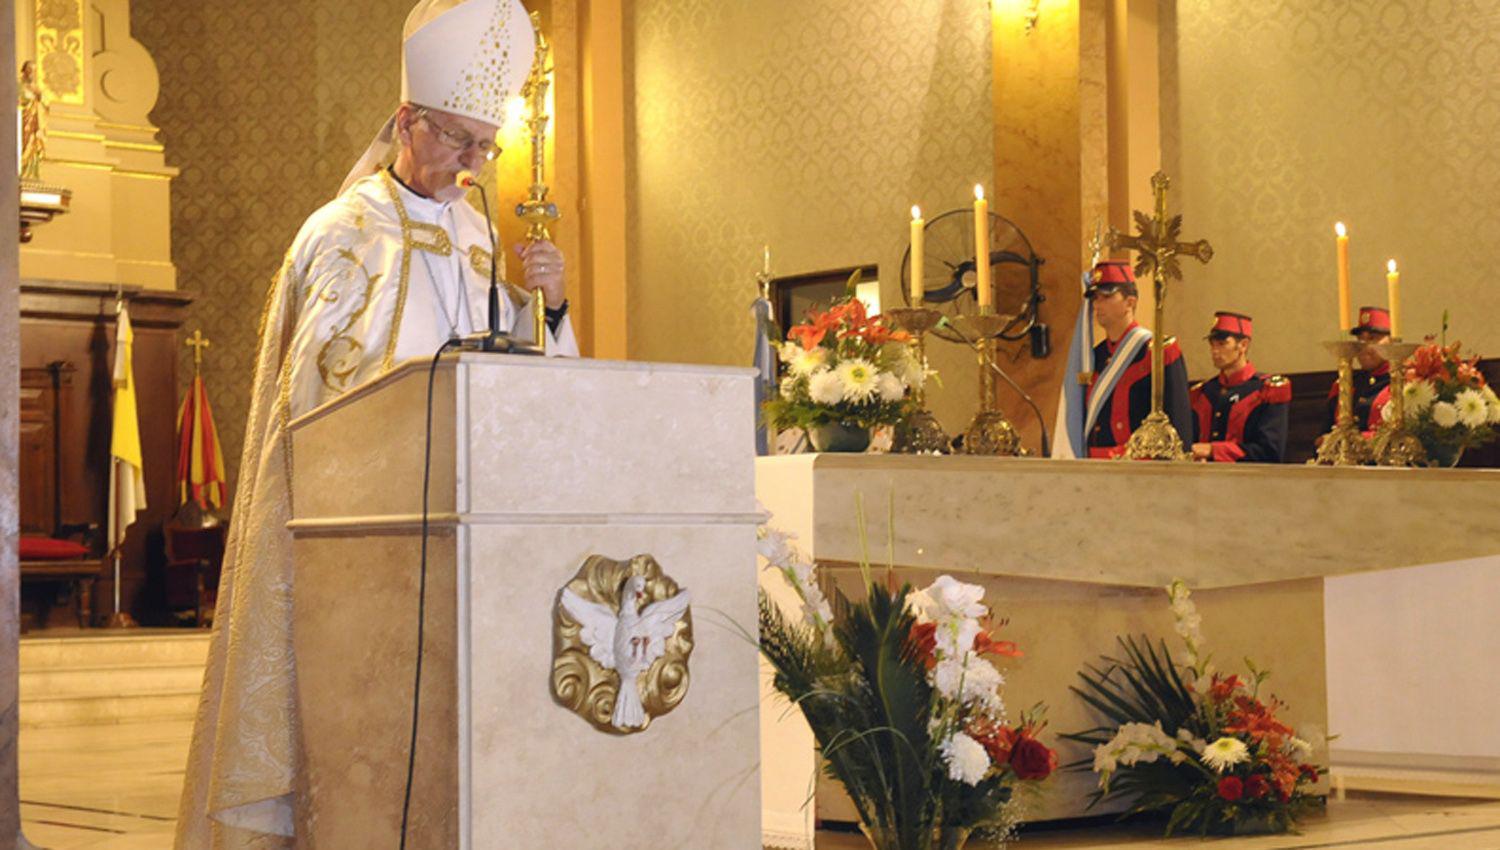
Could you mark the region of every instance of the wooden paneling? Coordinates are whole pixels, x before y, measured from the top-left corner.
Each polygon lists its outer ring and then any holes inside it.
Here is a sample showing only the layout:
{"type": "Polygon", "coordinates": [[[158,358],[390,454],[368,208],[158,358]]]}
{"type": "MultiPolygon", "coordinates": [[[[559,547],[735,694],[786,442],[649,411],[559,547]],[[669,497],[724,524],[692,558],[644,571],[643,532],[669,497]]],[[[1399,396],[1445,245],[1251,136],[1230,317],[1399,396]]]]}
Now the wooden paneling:
{"type": "MultiPolygon", "coordinates": [[[[64,361],[73,366],[72,378],[62,389],[62,403],[67,412],[60,423],[57,483],[61,523],[106,525],[116,299],[120,294],[128,301],[135,334],[134,365],[148,505],[128,531],[122,553],[121,606],[144,624],[166,622],[162,588],[163,563],[162,523],[175,512],[175,421],[177,398],[178,329],[191,296],[183,293],[55,282],[23,282],[21,294],[21,365],[23,370],[44,369],[49,362],[64,361]]],[[[50,512],[50,494],[32,491],[22,483],[22,514],[28,518],[50,512]]],[[[95,589],[95,621],[113,612],[113,577],[105,577],[95,589]]],[[[69,612],[53,610],[48,622],[63,626],[69,612]]],[[[36,593],[42,596],[56,589],[39,588],[36,593]]]]}

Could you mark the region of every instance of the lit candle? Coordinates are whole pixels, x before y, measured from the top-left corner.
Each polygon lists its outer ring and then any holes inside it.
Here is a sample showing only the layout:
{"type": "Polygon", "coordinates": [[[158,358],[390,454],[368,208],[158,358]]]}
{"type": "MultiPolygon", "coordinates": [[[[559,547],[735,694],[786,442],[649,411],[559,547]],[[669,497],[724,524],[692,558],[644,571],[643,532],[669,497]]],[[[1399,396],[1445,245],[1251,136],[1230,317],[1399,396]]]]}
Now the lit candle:
{"type": "Polygon", "coordinates": [[[1337,250],[1339,316],[1340,330],[1346,332],[1352,328],[1349,274],[1349,239],[1346,228],[1342,221],[1335,224],[1337,250]]]}
{"type": "Polygon", "coordinates": [[[925,255],[924,230],[925,224],[919,207],[914,205],[911,209],[912,219],[910,226],[910,302],[913,307],[922,306],[925,295],[925,285],[923,271],[925,255]]]}
{"type": "Polygon", "coordinates": [[[991,288],[991,269],[989,259],[989,234],[988,203],[984,196],[982,185],[976,184],[974,191],[975,195],[974,208],[976,252],[976,287],[980,312],[986,312],[992,309],[993,295],[991,288]]]}
{"type": "Polygon", "coordinates": [[[1398,270],[1397,263],[1394,259],[1389,259],[1387,265],[1388,301],[1390,314],[1391,336],[1396,339],[1400,339],[1400,275],[1398,270]]]}

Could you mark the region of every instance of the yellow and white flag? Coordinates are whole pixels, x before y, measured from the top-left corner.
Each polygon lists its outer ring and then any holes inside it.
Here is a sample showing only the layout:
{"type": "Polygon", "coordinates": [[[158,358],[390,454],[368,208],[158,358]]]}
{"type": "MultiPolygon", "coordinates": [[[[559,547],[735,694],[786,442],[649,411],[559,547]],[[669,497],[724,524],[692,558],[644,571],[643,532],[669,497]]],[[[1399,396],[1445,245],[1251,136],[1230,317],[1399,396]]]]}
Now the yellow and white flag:
{"type": "Polygon", "coordinates": [[[114,399],[111,450],[111,478],[109,526],[109,544],[112,551],[119,546],[129,525],[135,521],[137,513],[147,507],[143,470],[140,433],[133,373],[133,332],[127,310],[122,303],[118,315],[113,374],[114,399]]]}

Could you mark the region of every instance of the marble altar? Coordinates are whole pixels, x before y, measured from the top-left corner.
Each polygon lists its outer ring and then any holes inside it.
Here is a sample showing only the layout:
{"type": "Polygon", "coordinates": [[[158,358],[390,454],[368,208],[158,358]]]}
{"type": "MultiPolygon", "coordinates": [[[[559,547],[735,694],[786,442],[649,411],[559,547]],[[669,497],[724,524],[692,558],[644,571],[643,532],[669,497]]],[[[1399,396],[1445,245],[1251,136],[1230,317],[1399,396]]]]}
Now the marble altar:
{"type": "MultiPolygon", "coordinates": [[[[423,683],[409,847],[542,849],[591,845],[590,836],[609,835],[615,848],[705,847],[747,850],[761,846],[754,646],[739,630],[755,623],[752,374],[750,370],[464,354],[444,358],[436,373],[423,683]],[[686,699],[637,735],[607,735],[555,702],[550,691],[554,604],[560,589],[590,554],[622,559],[648,552],[693,595],[694,647],[686,699]]],[[[292,422],[295,555],[294,628],[306,768],[298,823],[317,847],[395,846],[404,786],[415,646],[427,363],[410,363],[292,422]]]]}
{"type": "MultiPolygon", "coordinates": [[[[1115,651],[1117,634],[1142,633],[1176,640],[1163,586],[1176,576],[1188,581],[1203,617],[1203,632],[1220,670],[1240,671],[1245,655],[1275,674],[1266,689],[1289,704],[1284,716],[1315,740],[1316,758],[1327,763],[1328,708],[1324,610],[1324,577],[1496,554],[1500,549],[1491,518],[1500,512],[1500,474],[1484,471],[1164,464],[1000,458],[822,454],[759,458],[756,469],[756,496],[844,592],[858,593],[857,503],[863,503],[871,562],[894,564],[897,577],[923,586],[942,573],[983,585],[996,617],[1010,620],[998,636],[1018,643],[1026,655],[1000,665],[1008,680],[1004,693],[1012,713],[1045,701],[1052,732],[1088,729],[1095,720],[1068,688],[1083,664],[1115,651]],[[1440,517],[1445,534],[1417,533],[1440,517]],[[1461,496],[1467,510],[1451,510],[1461,496]]],[[[853,820],[852,808],[834,783],[819,779],[814,806],[804,807],[815,762],[806,725],[763,685],[762,743],[767,842],[780,847],[810,846],[794,836],[799,817],[853,820]]],[[[1093,776],[1064,772],[1055,777],[1029,820],[1082,815],[1093,776]]],[[[774,594],[785,594],[779,575],[763,571],[761,584],[774,594]]],[[[1082,757],[1082,748],[1062,742],[1063,763],[1082,757]]]]}

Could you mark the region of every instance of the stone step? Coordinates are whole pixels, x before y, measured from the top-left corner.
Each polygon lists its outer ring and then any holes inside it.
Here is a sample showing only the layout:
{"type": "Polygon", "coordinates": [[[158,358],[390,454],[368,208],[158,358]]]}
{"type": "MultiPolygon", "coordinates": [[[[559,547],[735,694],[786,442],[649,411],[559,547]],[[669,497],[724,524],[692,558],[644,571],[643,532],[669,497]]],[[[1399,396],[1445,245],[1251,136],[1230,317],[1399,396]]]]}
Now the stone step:
{"type": "Polygon", "coordinates": [[[28,637],[20,641],[19,720],[22,728],[183,720],[195,716],[210,639],[209,632],[164,631],[94,634],[85,631],[64,637],[28,637]]]}

